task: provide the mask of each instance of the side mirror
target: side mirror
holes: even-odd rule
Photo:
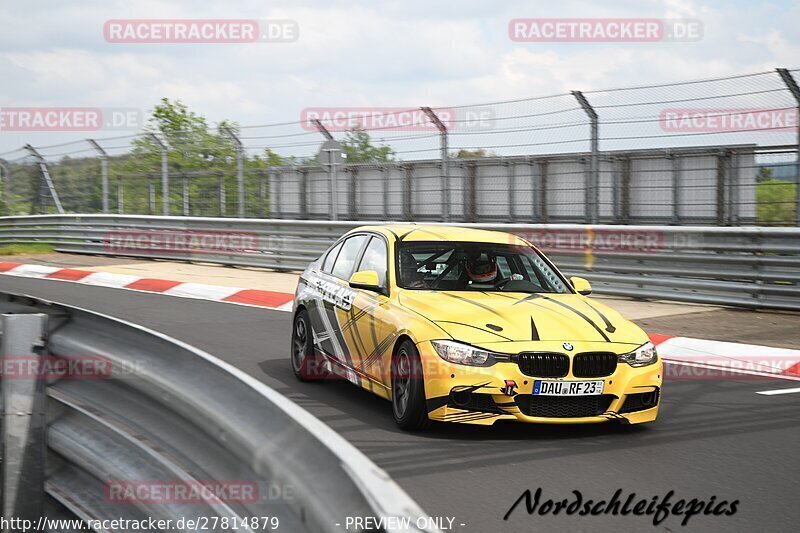
[[[583,278],[579,277],[571,277],[570,281],[573,287],[579,294],[584,295],[588,295],[592,293],[592,289],[589,281]]]
[[[367,290],[375,292],[386,295],[386,289],[380,285],[379,277],[377,272],[372,270],[354,272],[349,281],[349,286],[355,289]]]

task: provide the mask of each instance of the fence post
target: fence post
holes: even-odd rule
[[[224,171],[218,171],[218,185],[219,207],[219,216],[224,217],[226,216],[227,212],[226,206],[227,202],[227,198],[226,185]]]
[[[264,176],[265,170],[261,169],[259,172],[259,218],[265,218],[265,211],[266,189],[266,181]]]
[[[234,144],[237,162],[237,200],[238,208],[237,210],[239,218],[244,218],[245,214],[245,198],[244,175],[244,147],[239,138],[233,130],[227,126],[223,125],[219,129],[228,135]]]
[[[348,199],[350,204],[349,209],[349,216],[351,220],[359,220],[359,211],[357,207],[357,191],[358,169],[357,167],[351,167],[349,170],[350,178],[349,182],[350,184],[348,194]]]
[[[108,170],[108,156],[106,151],[93,139],[87,139],[87,142],[98,152],[101,166],[101,193],[102,197],[101,201],[102,205],[102,212],[106,215],[109,211],[109,193]]]
[[[797,187],[796,204],[796,225],[800,228],[800,128],[798,128],[797,133],[796,151],[795,174]],[[784,68],[778,68],[777,70],[782,79],[789,89],[797,103],[797,110],[799,116],[800,114],[800,88],[789,70]]]
[[[409,221],[413,221],[412,196],[412,190],[413,168],[411,164],[403,164],[402,167],[403,172],[402,189],[402,215],[404,220]]]
[[[448,160],[448,132],[446,127],[441,121],[434,111],[429,107],[421,107],[421,109],[428,117],[440,132],[440,163],[442,175],[442,202],[443,218],[444,222],[449,222],[451,218],[451,205]]]
[[[671,163],[672,200],[672,213],[671,220],[672,224],[676,225],[680,223],[681,216],[681,212],[680,208],[681,204],[682,178],[682,173],[681,169],[682,159],[671,152],[669,155]]]
[[[299,172],[299,210],[301,219],[308,219],[308,173],[308,169],[304,168]]]
[[[162,191],[162,196],[163,216],[169,216],[170,212],[169,189],[168,153],[168,147],[153,133],[149,133],[148,136],[159,148],[161,152],[161,169]]]
[[[467,164],[467,181],[465,189],[466,189],[466,213],[468,222],[476,222],[478,209],[477,200],[477,164],[473,161],[469,161]]]
[[[549,161],[543,158],[539,160],[539,204],[538,221],[542,223],[547,223],[549,218],[548,207],[548,187]]]
[[[41,372],[31,372],[12,377],[4,376],[2,388],[2,516],[37,522],[44,512],[44,488],[46,445],[46,376]],[[47,314],[2,314],[2,352],[3,368],[20,368],[19,359],[39,363],[48,355],[44,352],[47,327]],[[25,368],[39,368],[38,364],[24,364]],[[9,532],[17,530],[9,526],[3,530]]]
[[[577,99],[584,111],[590,119],[591,133],[590,178],[587,183],[589,202],[587,209],[589,213],[589,222],[594,224],[598,223],[599,217],[599,137],[598,116],[581,91],[572,91],[573,96]]]
[[[321,153],[326,153],[329,173],[330,185],[330,194],[331,198],[330,207],[331,220],[334,221],[338,220],[338,179],[337,164],[339,157],[342,157],[342,151],[341,146],[333,137],[324,125],[317,119],[310,120],[326,140],[322,146]]]
[[[385,219],[390,219],[389,210],[389,171],[386,165],[381,165],[382,189],[382,196],[383,214]]]
[[[52,198],[58,214],[63,214],[63,210],[61,202],[52,180],[46,163],[44,159],[32,145],[28,144],[24,148],[35,158],[40,169],[41,175],[40,179],[45,182]],[[43,197],[40,195],[40,207],[43,203]],[[41,195],[42,188],[39,186],[39,194]],[[40,212],[45,210],[40,208]]]
[[[271,173],[270,188],[270,204],[272,208],[270,212],[270,217],[278,218],[282,218],[281,193],[281,186],[282,170]]]
[[[621,162],[622,167],[621,174],[621,186],[620,184],[621,203],[620,207],[621,221],[624,224],[629,224],[631,220],[631,180],[632,176],[631,165],[631,160],[629,156],[623,158]]]
[[[182,194],[183,216],[189,216],[190,211],[189,196],[189,191],[188,178],[184,172],[181,177],[182,177]]]
[[[4,163],[0,162],[0,181],[3,189],[2,193],[5,206],[4,214],[9,215],[11,214],[11,195],[10,191],[11,185],[11,176],[10,169]]]
[[[725,166],[726,160],[724,152],[718,152],[716,159],[716,224],[720,226],[725,225],[725,214],[726,172]]]
[[[621,216],[621,163],[619,159],[613,156],[610,160],[612,171],[611,183],[612,189],[611,199],[612,205],[612,223],[619,223]]]
[[[117,176],[117,206],[118,214],[124,214],[124,202],[123,185],[121,176]]]
[[[155,179],[153,175],[149,173],[148,178],[148,196],[149,200],[148,209],[148,213],[151,215],[155,214],[155,206],[156,202],[155,193]]]
[[[516,202],[515,200],[518,193],[516,183],[516,166],[514,163],[507,161],[503,161],[507,171],[508,187],[509,185],[508,194],[509,221],[514,222],[517,217],[516,212]]]

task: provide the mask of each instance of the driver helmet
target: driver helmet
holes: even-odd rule
[[[470,280],[476,283],[492,283],[496,279],[498,270],[496,262],[491,257],[477,257],[479,258],[469,259],[466,262],[465,268]]]

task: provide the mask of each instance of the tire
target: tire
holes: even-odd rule
[[[392,409],[395,421],[400,428],[407,431],[416,431],[421,430],[429,426],[430,422],[427,412],[424,384],[423,371],[418,351],[413,343],[409,340],[405,340],[398,347],[392,361]]]
[[[328,373],[323,367],[324,359],[315,355],[312,343],[313,336],[308,313],[306,309],[300,309],[296,314],[293,323],[292,331],[291,358],[292,369],[295,376],[298,380],[305,382],[319,381],[327,377]]]

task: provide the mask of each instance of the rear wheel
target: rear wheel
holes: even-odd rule
[[[322,358],[315,355],[313,344],[313,336],[310,324],[309,316],[307,310],[301,309],[296,314],[293,323],[291,353],[292,368],[295,376],[301,381],[315,381],[323,379],[327,376],[327,372],[324,368]]]
[[[405,430],[411,431],[423,429],[429,425],[430,421],[427,412],[425,397],[423,372],[419,354],[414,344],[409,340],[405,340],[399,346],[392,362],[392,405],[394,418],[398,426]]]

